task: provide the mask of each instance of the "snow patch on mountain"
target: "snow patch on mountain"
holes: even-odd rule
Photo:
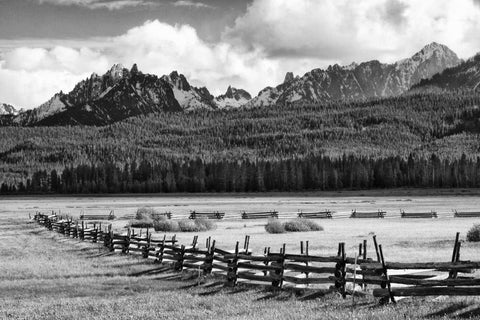
[[[234,88],[230,86],[227,89],[226,93],[215,98],[214,102],[217,106],[217,107],[222,109],[227,108],[238,108],[248,103],[251,100],[251,96],[246,90]]]

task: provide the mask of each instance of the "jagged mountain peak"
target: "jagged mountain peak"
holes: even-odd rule
[[[236,108],[244,105],[250,101],[252,97],[246,90],[240,89],[235,88],[231,86],[228,86],[226,93],[215,98],[215,103],[218,108]]]
[[[113,78],[121,78],[124,76],[125,70],[128,72],[128,68],[127,70],[122,64],[114,64],[109,71],[109,75]]]
[[[163,76],[162,78],[174,86],[179,90],[186,91],[190,91],[191,87],[185,76],[183,74],[179,74],[177,71],[173,71],[167,76]]]
[[[260,91],[258,95],[246,107],[251,107],[275,104],[308,103],[321,103],[336,100],[345,100],[362,99],[374,97],[386,97],[401,94],[409,90],[411,86],[423,79],[431,77],[435,74],[456,65],[461,61],[454,52],[444,45],[433,42],[427,45],[411,57],[392,64],[387,64],[374,60],[369,61],[358,64],[354,63],[348,66],[341,66],[337,64],[330,65],[325,69],[314,69],[303,76],[292,80],[289,74],[284,82],[275,87],[268,87]]]
[[[422,80],[416,85],[411,88],[415,91],[448,90],[478,90],[480,87],[480,53],[465,61],[455,66],[447,69],[440,73],[436,74],[431,78]]]
[[[283,83],[288,83],[294,80],[295,78],[293,72],[287,72],[284,79]]]
[[[141,73],[135,63],[130,71],[119,64],[115,64],[102,77],[94,73],[88,78],[78,83],[70,93],[66,94],[62,92],[56,94],[49,100],[39,107],[21,114],[13,119],[13,123],[24,125],[51,125],[74,124],[103,125],[124,119],[133,116],[166,111],[183,111],[175,98],[169,83],[153,75]]]
[[[19,110],[18,110],[13,106],[9,104],[4,103],[0,103],[0,115],[15,115],[19,113]]]
[[[138,69],[138,67],[136,63],[134,63],[131,68],[130,70],[130,74],[133,74],[131,75],[141,73]]]
[[[185,76],[181,74],[176,71],[173,71],[168,75],[163,76],[162,79],[168,83],[171,87],[175,96],[175,98],[181,106],[183,110],[189,111],[197,109],[216,109],[217,107],[214,101],[214,97],[210,93],[206,87],[200,87],[200,88],[190,85]]]
[[[459,60],[457,54],[448,47],[446,45],[440,44],[436,42],[431,42],[433,43],[428,44],[419,51],[412,56],[411,59],[416,60],[423,60],[430,59],[436,55],[436,58],[443,58],[450,59]]]

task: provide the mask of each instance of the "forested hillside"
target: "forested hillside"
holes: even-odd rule
[[[166,113],[130,119],[105,127],[0,127],[0,179],[3,193],[20,190],[24,192],[164,192],[179,191],[238,191],[397,187],[406,185],[427,186],[476,186],[480,181],[476,176],[480,153],[480,96],[470,91],[438,94],[413,94],[392,98],[350,103],[332,103],[319,105],[275,106],[224,111],[200,111],[188,113]]]

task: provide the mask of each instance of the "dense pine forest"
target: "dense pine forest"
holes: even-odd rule
[[[210,191],[218,192],[324,190],[406,187],[480,187],[480,96],[472,92],[450,93],[410,94],[398,97],[358,102],[317,105],[282,105],[250,109],[211,111],[200,110],[192,113],[164,113],[135,118],[104,127],[0,127],[0,193],[47,193],[199,192]]]

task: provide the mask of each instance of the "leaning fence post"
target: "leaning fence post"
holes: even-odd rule
[[[379,249],[381,260],[383,270],[386,281],[386,283],[388,290],[389,295],[391,302],[395,303],[394,295],[393,294],[391,290],[391,285],[390,280],[388,274],[387,267],[384,258],[382,249],[382,245],[379,245]]]
[[[376,251],[377,261],[378,262],[382,261],[381,260],[380,257],[379,248],[377,242],[376,235],[373,235],[374,246]]]
[[[459,249],[459,237],[460,233],[458,231],[456,234],[452,256],[451,262],[453,263],[457,261],[457,254],[459,260],[459,253],[457,252]],[[454,271],[450,271],[449,274],[449,278],[456,278],[457,274],[458,273]]]

